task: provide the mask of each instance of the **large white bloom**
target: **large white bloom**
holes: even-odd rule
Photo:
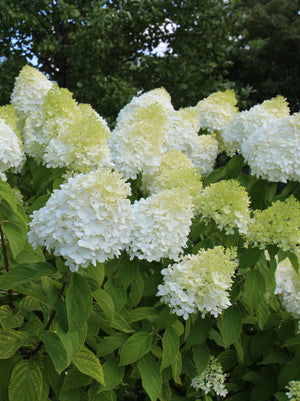
[[[199,128],[206,129],[211,133],[217,133],[221,132],[229,126],[238,110],[236,106],[237,100],[235,94],[233,90],[227,90],[223,92],[217,92],[212,94],[206,98],[198,102],[195,108],[198,116],[199,122]]]
[[[235,261],[236,257],[236,251],[232,249],[225,250],[222,246],[216,246],[215,248],[206,250],[202,249],[195,255],[185,255],[180,262],[169,266],[161,271],[164,276],[163,284],[158,286],[158,291],[157,296],[161,296],[161,301],[167,304],[173,312],[187,320],[190,314],[200,311],[203,318],[207,312],[216,317],[225,309],[231,305],[228,292],[231,287],[234,271],[237,266]]]
[[[130,202],[127,198],[131,191],[129,186],[119,173],[104,169],[100,169],[86,174],[79,174],[62,185],[60,190],[55,190],[44,207],[33,213],[30,225],[31,230],[28,234],[29,240],[35,248],[38,245],[45,245],[48,250],[54,250],[54,254],[63,256],[72,271],[78,270],[79,266],[86,267],[91,263],[95,264],[120,255],[120,252],[130,239],[131,207]]]
[[[275,294],[277,294],[281,297],[282,304],[287,311],[292,314],[295,319],[300,319],[300,275],[296,272],[289,259],[287,258],[279,263],[278,264],[275,275],[276,285]]]
[[[300,181],[300,112],[288,117],[270,119],[262,126],[253,128],[247,135],[245,135],[241,144],[241,152],[246,161],[249,165],[251,169],[251,173],[258,177],[274,182],[286,182],[290,180]]]
[[[192,210],[193,206],[191,197],[180,189],[175,188],[166,190],[153,195],[146,199],[143,198],[133,204],[133,220],[130,246],[128,250],[131,257],[136,257],[150,261],[158,261],[163,258],[177,259],[182,252],[186,244],[192,221],[193,214]]]
[[[216,360],[213,356],[211,356],[207,368],[199,375],[192,379],[191,386],[197,390],[203,390],[206,394],[213,391],[218,395],[224,397],[227,395],[228,391],[225,386],[224,383],[228,375],[223,373],[223,369],[221,363]]]
[[[11,97],[11,101],[14,106],[17,113],[18,118],[23,119],[25,118],[41,104],[45,95],[52,86],[52,83],[45,75],[34,68],[27,65],[23,67],[15,81],[14,88]]]
[[[294,401],[300,401],[300,381],[297,381],[293,380],[288,383],[287,390],[286,394],[289,400]]]
[[[195,139],[190,142],[190,146],[189,151],[185,152],[188,157],[193,163],[196,168],[203,177],[205,177],[213,171],[217,156],[219,152],[219,145],[217,140],[214,135],[200,135]]]
[[[15,171],[19,171],[22,167],[25,159],[24,153],[22,149],[22,144],[20,140],[16,134],[10,126],[6,124],[4,120],[0,117],[0,172],[3,172],[11,168]],[[4,175],[2,177],[4,180]]]
[[[247,111],[243,111],[235,115],[230,125],[220,133],[224,148],[229,155],[233,155],[235,152],[240,150],[243,140],[250,137],[250,141],[257,129],[264,128],[268,125],[270,121],[280,119],[289,116],[289,108],[286,99],[281,96],[276,96],[278,97],[267,100],[260,104],[254,106]]]

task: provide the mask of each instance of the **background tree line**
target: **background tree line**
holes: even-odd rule
[[[136,93],[163,86],[170,94],[175,108],[194,104],[214,91],[232,88],[236,90],[241,110],[278,94],[287,97],[293,111],[299,111],[300,76],[299,72],[300,54],[299,0],[229,0],[102,0],[10,0],[0,0],[0,104],[9,103],[15,77],[25,63],[31,62],[61,86],[70,89],[78,101],[91,104],[103,117],[112,122],[120,110]],[[158,52],[157,47],[164,43],[164,52]]]

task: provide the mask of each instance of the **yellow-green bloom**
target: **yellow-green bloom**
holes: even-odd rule
[[[22,140],[22,137],[20,132],[17,126],[18,120],[17,118],[15,109],[13,105],[12,104],[8,104],[0,107],[0,117],[4,120],[7,125],[11,127],[20,140]]]
[[[34,158],[39,162],[44,162],[43,157],[47,146],[52,138],[56,138],[59,134],[73,123],[80,118],[81,114],[80,110],[70,91],[64,88],[59,88],[58,85],[54,84],[44,97],[43,103],[32,112],[26,120],[24,131],[24,144],[25,152]]]
[[[222,131],[229,126],[238,110],[237,106],[236,108],[237,100],[235,94],[233,90],[227,90],[223,92],[217,92],[212,94],[206,98],[198,102],[194,109],[198,112],[197,113],[199,121],[199,128],[206,129],[211,133],[218,133]]]
[[[276,201],[271,206],[264,210],[255,210],[248,228],[246,238],[248,242],[263,249],[270,245],[276,245],[285,250],[297,251],[300,243],[300,202],[296,200],[293,196],[291,196],[283,201]]]
[[[164,278],[163,284],[158,286],[158,291],[157,296],[161,296],[161,301],[168,305],[172,312],[187,320],[190,314],[200,311],[203,317],[208,313],[216,317],[225,309],[231,305],[228,291],[230,290],[232,282],[232,277],[237,266],[236,260],[237,254],[235,249],[226,249],[221,246],[217,246],[212,249],[201,249],[197,255],[186,255],[177,263],[169,266],[161,271]]]
[[[22,68],[19,74],[16,78],[14,88],[11,97],[11,102],[16,110],[17,116],[19,119],[23,120],[43,102],[43,98],[52,86],[52,82],[42,73],[34,68],[27,65]]]
[[[192,163],[185,154],[177,150],[171,150],[162,156],[159,168],[152,174],[145,174],[143,177],[143,187],[148,190],[152,195],[166,189],[177,188],[189,194],[192,198],[194,206],[197,210],[198,201],[202,187],[201,175],[197,172]]]
[[[153,172],[159,166],[163,148],[164,134],[168,128],[167,114],[161,104],[156,101],[147,105],[139,107],[129,108],[128,113],[122,113],[115,128],[112,132],[109,142],[113,162],[118,170],[127,178],[135,178],[141,172]]]
[[[234,234],[234,228],[238,228],[241,233],[246,233],[250,218],[250,212],[249,208],[250,202],[249,197],[245,189],[237,181],[232,179],[233,180],[224,180],[210,185],[203,190],[198,203],[198,209],[200,217],[203,221],[207,222],[211,219],[215,222],[220,230],[224,229],[227,234]]]
[[[68,167],[68,169],[79,172],[87,172],[103,166],[110,167],[110,153],[107,140],[110,136],[110,130],[105,120],[88,104],[79,104],[78,107],[80,111],[72,123],[60,129],[57,137],[50,139],[49,143],[46,147],[43,158],[48,167]]]
[[[286,394],[289,400],[294,401],[300,401],[300,381],[296,381],[292,380],[294,381],[290,381],[287,387],[288,392],[286,392]]]

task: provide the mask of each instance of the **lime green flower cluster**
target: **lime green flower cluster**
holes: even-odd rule
[[[94,111],[90,105],[79,104],[74,100],[71,92],[64,88],[60,88],[55,83],[45,96],[42,105],[29,115],[26,121],[24,131],[24,144],[26,153],[34,157],[37,161],[45,164],[49,167],[67,167],[72,170],[79,172],[87,172],[102,166],[110,166],[110,152],[108,147],[107,140],[110,136],[110,131],[105,120]]]
[[[198,209],[202,220],[206,222],[214,220],[220,230],[224,229],[227,234],[234,234],[234,228],[238,228],[239,232],[246,234],[250,218],[250,211],[249,207],[250,203],[249,197],[246,190],[240,185],[238,181],[231,179],[233,180],[226,180],[211,184],[203,190],[198,203]]]
[[[233,90],[227,90],[223,92],[217,92],[212,94],[206,98],[198,102],[195,108],[197,112],[199,121],[199,128],[207,129],[211,133],[218,133],[222,132],[225,128],[229,126],[238,110],[237,106],[236,108],[237,100],[235,94]]]
[[[249,225],[246,237],[247,242],[262,249],[266,248],[267,245],[276,245],[286,251],[296,251],[300,243],[300,202],[296,200],[293,196],[291,196],[283,201],[276,201],[268,208],[263,211],[259,210],[254,211],[253,216]]]
[[[11,97],[11,101],[16,111],[17,116],[20,120],[24,120],[32,112],[43,102],[43,98],[52,86],[53,84],[44,74],[32,67],[25,65],[22,69],[15,81],[14,88]]]
[[[152,174],[145,174],[143,177],[143,187],[152,194],[157,193],[165,189],[178,188],[185,192],[187,192],[192,198],[195,209],[197,210],[198,201],[202,187],[201,175],[197,172],[192,163],[185,154],[177,150],[171,150],[162,156],[159,168]]]
[[[13,105],[12,104],[8,104],[0,107],[0,116],[5,122],[15,133],[19,138],[21,140],[22,140],[22,136],[18,128],[18,121],[15,109]]]
[[[300,381],[290,381],[287,387],[288,391],[286,394],[289,400],[294,401],[300,401]]]

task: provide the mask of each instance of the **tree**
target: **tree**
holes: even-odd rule
[[[237,1],[233,9],[233,15],[235,22],[233,33],[233,45],[232,58],[234,65],[230,73],[230,79],[235,81],[238,89],[248,85],[249,90],[248,106],[280,94],[287,98],[293,111],[298,111],[300,106],[300,77],[299,73],[300,59],[300,45],[299,0],[273,0],[269,1],[263,0],[247,1]]]
[[[89,103],[106,118],[113,121],[119,111],[137,91],[152,89],[158,86],[165,86],[174,98],[174,103],[177,107],[194,103],[222,86],[228,65],[226,51],[228,44],[227,8],[222,0],[183,1],[173,0],[120,0],[116,1],[60,0],[53,1],[39,0],[32,2],[13,0],[9,3],[4,0],[0,0],[0,15],[1,25],[0,36],[4,57],[15,57],[19,52],[37,64],[38,68],[47,74],[61,86],[66,87],[72,91],[78,101]],[[164,58],[152,52],[162,42],[168,44],[169,49]],[[173,25],[173,30],[168,30],[169,24]],[[189,88],[193,81],[193,90]]]

